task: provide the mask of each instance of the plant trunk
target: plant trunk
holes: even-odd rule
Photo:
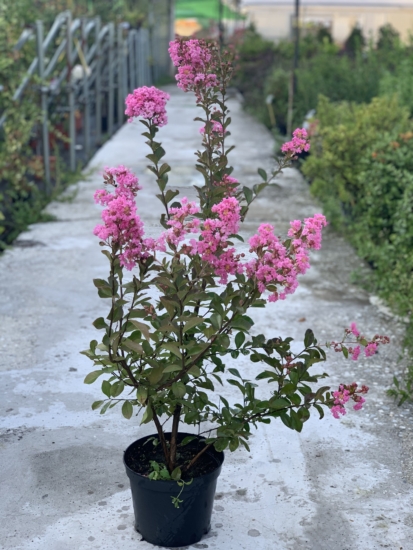
[[[164,455],[165,456],[166,466],[169,472],[173,471],[172,470],[171,468],[170,457],[164,433],[163,432],[162,427],[159,421],[159,419],[155,411],[155,409],[152,404],[151,406],[153,415],[153,417],[159,438],[160,442],[161,443]]]
[[[180,418],[181,409],[181,405],[176,405],[173,416],[173,423],[171,436],[170,449],[170,468],[171,466],[170,474],[175,469],[176,465],[177,440],[178,429]]]

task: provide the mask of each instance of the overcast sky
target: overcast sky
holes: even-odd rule
[[[352,5],[381,6],[404,6],[413,7],[413,0],[300,0],[301,5],[341,5],[348,6]],[[289,5],[294,6],[294,0],[242,0],[242,5],[246,6],[254,4],[282,5]]]

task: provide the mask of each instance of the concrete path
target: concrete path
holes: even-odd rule
[[[146,426],[140,429],[138,419],[124,420],[117,410],[102,417],[90,409],[91,402],[100,397],[99,385],[85,386],[82,380],[93,365],[80,353],[96,335],[91,321],[106,311],[92,284],[92,278],[106,276],[106,262],[91,231],[101,215],[91,198],[95,189],[102,186],[99,172],[103,166],[125,164],[136,172],[144,188],[138,195],[138,205],[149,235],[158,234],[160,205],[154,198],[155,183],[145,165],[145,148],[138,124],[128,124],[98,152],[90,164],[92,175],[78,184],[74,201],[55,202],[47,209],[58,217],[55,223],[38,224],[20,236],[15,246],[0,258],[1,365],[0,406],[0,548],[7,550],[149,550],[153,546],[141,541],[134,529],[130,493],[122,462],[122,452],[131,441],[152,431]],[[286,429],[281,423],[264,426],[251,440],[252,455],[243,450],[228,454],[218,484],[211,531],[195,548],[222,550],[339,550],[372,549],[413,550],[413,510],[412,411],[408,408],[399,409],[383,394],[396,370],[401,328],[372,305],[366,293],[350,283],[351,273],[365,269],[347,243],[328,230],[322,250],[312,255],[312,266],[295,295],[256,314],[255,331],[302,339],[306,327],[312,327],[320,340],[336,339],[353,319],[368,333],[387,333],[395,342],[369,361],[346,362],[333,354],[326,369],[332,375],[330,384],[355,380],[373,387],[365,410],[348,414],[343,420],[311,418],[301,435]],[[189,96],[171,89],[172,97],[168,107],[170,124],[159,132],[173,169],[171,183],[180,189],[181,195],[194,196],[191,186],[200,179],[194,168],[194,150],[200,143],[199,124],[191,121],[198,113]],[[256,203],[244,228],[246,234],[253,232],[261,221],[269,221],[284,233],[289,220],[308,216],[320,210],[310,199],[307,187],[297,171],[289,168],[278,181],[279,186],[265,193]],[[273,139],[255,120],[243,114],[237,101],[232,99],[233,135],[238,145],[232,156],[236,176],[245,184],[256,184],[256,167],[270,168]],[[236,365],[253,378],[257,367],[247,361]]]

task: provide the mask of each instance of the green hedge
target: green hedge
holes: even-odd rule
[[[317,121],[312,139],[312,152],[302,166],[303,173],[310,179],[312,194],[320,200],[324,207],[325,214],[335,227],[344,233],[357,251],[372,266],[372,278],[375,290],[401,315],[410,317],[413,310],[413,124],[409,117],[409,110],[394,97],[375,98],[370,104],[358,104],[347,102],[335,104],[321,96],[317,108]],[[413,399],[413,370],[412,366],[405,388],[398,386],[390,392],[402,399]],[[406,344],[413,356],[413,324],[409,323]]]

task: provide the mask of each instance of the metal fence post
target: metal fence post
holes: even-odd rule
[[[90,107],[89,88],[89,84],[88,67],[86,62],[87,50],[87,41],[86,24],[86,20],[84,17],[82,20],[82,47],[83,59],[80,61],[83,61],[83,84],[84,106],[84,139],[85,151],[87,159],[89,159],[90,151]]]
[[[108,128],[109,136],[113,136],[114,126],[114,106],[115,108],[114,99],[114,24],[110,22],[109,27],[109,46],[108,69]]]
[[[135,59],[135,46],[134,48],[135,41],[135,37],[136,31],[133,30],[128,32],[128,54],[129,76],[129,84],[126,78],[127,86],[127,92],[131,92],[135,89],[136,85],[136,78],[135,66],[136,68]]]
[[[48,126],[48,109],[47,94],[48,90],[44,81],[44,74],[45,66],[44,68],[43,29],[43,21],[37,19],[36,23],[37,39],[38,69],[39,75],[41,81],[41,98],[42,120],[42,135],[43,157],[44,170],[46,187],[46,193],[50,194],[51,190],[50,167],[49,135]]]
[[[101,90],[101,83],[102,61],[102,42],[100,37],[101,23],[99,16],[95,18],[96,49],[96,69],[95,92],[95,105],[96,127],[96,144],[100,146],[101,139],[102,117]]]
[[[73,39],[71,30],[72,16],[70,12],[67,13],[67,39],[66,44],[67,70],[68,99],[69,109],[69,128],[70,150],[70,171],[76,171],[76,152],[75,145],[76,147],[75,114],[75,105],[74,90],[72,81],[72,55]]]
[[[117,65],[118,73],[118,108],[117,115],[119,127],[123,124],[124,106],[124,91],[123,87],[124,81],[124,62],[123,39],[123,30],[121,26],[122,25],[118,25],[117,32],[117,45],[118,61]]]

